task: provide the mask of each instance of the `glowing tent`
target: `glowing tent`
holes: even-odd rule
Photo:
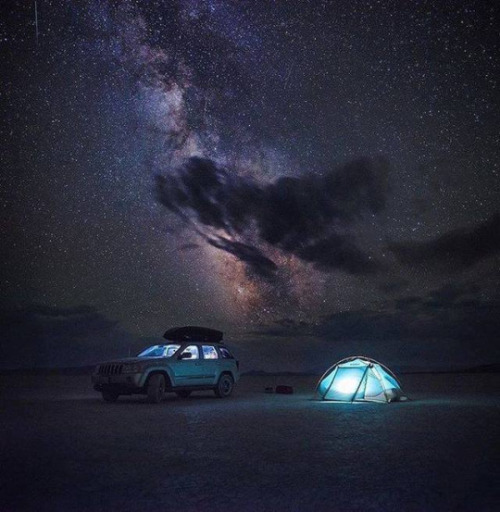
[[[320,399],[327,400],[348,402],[361,401],[389,402],[407,400],[395,375],[387,368],[373,359],[360,356],[353,356],[340,361],[327,370],[318,383],[316,392]]]

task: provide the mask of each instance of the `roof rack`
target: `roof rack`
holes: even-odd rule
[[[217,343],[222,342],[223,336],[223,332],[218,330],[203,327],[191,326],[180,327],[172,328],[166,331],[163,336],[165,339],[173,341],[193,341]]]

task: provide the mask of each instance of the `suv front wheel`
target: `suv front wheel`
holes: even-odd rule
[[[147,388],[147,392],[148,402],[153,403],[160,403],[164,396],[165,392],[165,379],[163,375],[159,374],[154,374],[149,380]]]
[[[228,374],[223,374],[220,378],[216,387],[214,390],[217,397],[222,398],[226,398],[230,396],[233,390],[234,386],[234,380],[232,376]]]

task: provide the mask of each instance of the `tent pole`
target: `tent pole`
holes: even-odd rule
[[[374,372],[378,377],[380,382],[381,382],[384,395],[385,399],[386,399],[386,403],[389,403],[389,401],[383,380],[380,374],[377,369],[378,368],[374,368]],[[398,382],[397,380],[396,378],[396,382]]]
[[[356,395],[360,388],[362,383],[364,380],[367,372],[370,367],[370,365],[367,365],[367,366],[354,393],[351,399],[351,403],[353,403],[354,399],[355,399]]]
[[[326,391],[323,395],[322,399],[325,400],[325,398],[330,390],[332,386],[335,379],[335,376],[338,370],[338,367],[337,367],[333,370],[332,374],[333,373],[332,379],[329,386],[328,387]]]

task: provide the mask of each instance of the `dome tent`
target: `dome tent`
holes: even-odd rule
[[[325,372],[317,384],[316,392],[320,399],[325,400],[348,402],[361,401],[389,402],[407,400],[395,375],[387,368],[373,359],[361,356],[354,356],[339,361]]]

